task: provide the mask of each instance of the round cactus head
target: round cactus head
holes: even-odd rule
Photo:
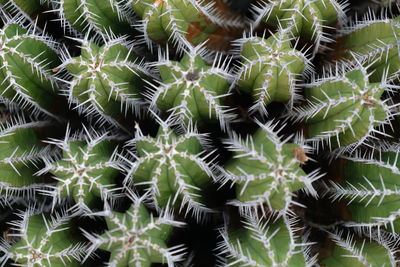
[[[187,214],[190,210],[197,219],[201,219],[202,214],[210,210],[204,206],[204,200],[201,192],[212,180],[209,178],[213,176],[211,164],[206,162],[206,158],[212,153],[205,154],[202,144],[205,136],[190,130],[182,135],[176,135],[170,127],[169,122],[162,122],[156,137],[143,136],[139,128],[134,139],[127,144],[136,148],[137,153],[135,162],[128,161],[132,167],[128,170],[127,181],[129,183],[145,189],[154,203],[156,207],[164,208],[168,206],[178,207],[181,210],[186,209]]]
[[[244,139],[234,133],[231,139],[224,141],[230,151],[234,152],[234,156],[232,160],[227,163],[222,171],[221,180],[222,183],[233,182],[236,186],[236,193],[237,201],[232,202],[240,206],[261,206],[266,205],[273,210],[288,210],[290,205],[294,203],[292,198],[295,191],[302,189],[309,191],[312,195],[316,195],[316,192],[312,186],[312,182],[319,178],[317,172],[306,174],[300,166],[309,160],[307,153],[309,148],[300,144],[288,143],[287,140],[281,141],[274,129],[275,127],[271,122],[264,125],[259,123],[261,128],[252,136],[248,136]]]

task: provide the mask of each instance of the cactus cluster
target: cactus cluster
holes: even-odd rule
[[[169,266],[255,266],[259,267],[282,266],[298,267],[315,266],[400,266],[400,41],[400,0],[394,0],[60,0],[0,0],[0,266]]]

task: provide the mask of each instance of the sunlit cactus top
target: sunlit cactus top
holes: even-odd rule
[[[266,39],[253,36],[243,38],[237,41],[241,52],[242,60],[238,70],[236,79],[238,80],[239,89],[252,95],[254,100],[253,104],[249,111],[257,111],[262,114],[267,115],[266,105],[274,101],[288,103],[290,108],[299,97],[298,93],[299,89],[295,84],[304,72],[308,74],[312,72],[309,60],[303,53],[293,48],[287,31],[282,30]]]
[[[31,208],[26,211],[21,211],[17,214],[20,220],[10,222],[11,230],[7,238],[0,241],[0,251],[6,252],[0,259],[0,266],[11,266],[9,264],[17,266],[36,267],[40,266],[42,267],[67,266],[78,267],[85,254],[87,247],[75,234],[79,231],[72,229],[68,214],[64,213],[55,213],[50,216],[46,216],[43,214],[36,214],[38,212]]]
[[[61,67],[66,69],[68,73],[67,77],[63,77],[68,87],[65,93],[68,97],[71,103],[75,103],[78,109],[89,115],[100,115],[103,120],[113,123],[123,114],[130,112],[139,113],[143,102],[140,98],[140,92],[145,83],[141,80],[149,74],[148,70],[144,65],[141,59],[132,51],[133,47],[125,38],[117,38],[106,42],[103,46],[99,46],[87,39],[75,39],[81,43],[81,55],[78,57],[71,57],[66,53]]]
[[[181,261],[186,249],[181,245],[170,247],[167,246],[167,242],[174,227],[182,227],[184,223],[173,220],[172,215],[168,210],[163,211],[160,216],[154,217],[146,208],[143,203],[143,199],[141,199],[129,192],[129,196],[133,203],[125,213],[113,212],[109,208],[97,215],[103,215],[107,224],[108,230],[101,235],[88,233],[84,234],[91,243],[85,258],[90,256],[97,248],[111,252],[111,256],[105,266],[151,266],[152,263],[165,263],[169,267],[174,267],[177,262]]]
[[[162,122],[156,137],[144,136],[139,128],[135,138],[127,144],[136,148],[137,155],[134,155],[135,160],[126,159],[130,165],[127,177],[127,182],[135,185],[140,188],[144,187],[146,191],[157,207],[165,208],[166,206],[177,207],[187,213],[191,212],[198,219],[202,219],[203,213],[211,211],[204,204],[205,200],[202,196],[202,190],[211,182],[213,175],[211,164],[205,160],[212,154],[203,149],[202,143],[205,144],[204,135],[190,130],[180,135],[176,135],[170,127],[169,122]]]
[[[309,160],[307,153],[309,148],[300,144],[288,143],[288,140],[281,141],[275,129],[277,127],[271,122],[266,124],[257,123],[261,128],[252,136],[248,136],[244,139],[238,135],[233,133],[231,138],[224,142],[229,150],[234,152],[233,159],[228,162],[222,170],[220,179],[222,183],[233,182],[236,186],[236,200],[232,202],[240,206],[260,206],[267,205],[270,209],[287,211],[291,205],[296,203],[293,201],[294,192],[300,189],[308,190],[311,195],[316,195],[316,192],[311,183],[319,178],[317,171],[307,175],[300,166]]]
[[[47,185],[48,189],[43,190],[43,194],[53,197],[53,207],[60,202],[63,197],[71,197],[75,200],[74,210],[81,212],[89,212],[94,205],[97,197],[104,201],[106,200],[110,201],[116,188],[116,178],[119,172],[120,166],[116,158],[116,147],[112,141],[112,137],[100,133],[86,131],[82,136],[70,137],[68,131],[64,140],[57,140],[53,139],[46,142],[56,145],[61,151],[62,155],[60,159],[56,160],[46,160],[46,165],[38,174],[51,173],[53,178],[58,182],[54,185]]]

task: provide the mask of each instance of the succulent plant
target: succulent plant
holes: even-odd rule
[[[216,50],[229,46],[229,43],[237,33],[229,28],[241,28],[241,20],[231,14],[228,7],[220,0],[200,0],[128,0],[135,12],[141,19],[139,22],[139,28],[143,34],[144,41],[151,47],[153,42],[160,43],[164,43],[170,41],[180,49],[192,45],[196,46],[207,41],[209,46]]]
[[[234,133],[231,138],[223,142],[228,146],[227,148],[234,153],[233,158],[223,167],[220,177],[220,182],[223,183],[231,182],[236,184],[236,200],[232,202],[240,206],[261,206],[266,205],[273,210],[288,210],[291,204],[296,204],[293,198],[295,192],[301,189],[309,192],[309,194],[316,196],[317,193],[313,187],[312,182],[319,178],[318,171],[306,174],[300,166],[305,163],[310,159],[307,155],[309,148],[305,145],[290,143],[286,140],[282,141],[275,131],[277,127],[271,122],[264,124],[258,123],[260,129],[252,136],[248,136],[244,138]]]
[[[159,85],[153,85],[153,91],[147,95],[151,100],[151,105],[163,111],[169,112],[175,120],[187,125],[192,122],[198,125],[203,125],[218,120],[222,128],[225,129],[234,116],[227,107],[223,105],[223,98],[229,94],[229,80],[231,76],[226,69],[226,61],[219,65],[220,61],[218,57],[216,57],[212,66],[208,65],[202,57],[204,50],[203,46],[192,47],[189,53],[185,54],[180,62],[172,61],[168,60],[168,55],[164,56],[160,56],[159,60],[154,64],[158,67],[162,80]]]
[[[258,26],[261,22],[265,22],[269,26],[276,28],[280,27],[290,29],[293,35],[312,40],[316,43],[314,51],[316,53],[323,42],[331,42],[332,38],[324,31],[339,21],[342,21],[344,16],[344,9],[347,7],[345,2],[341,3],[335,0],[259,0],[253,6],[253,12],[254,16],[253,27]]]
[[[184,225],[182,222],[174,221],[170,212],[166,210],[162,212],[159,217],[154,217],[146,208],[143,203],[143,199],[139,198],[130,192],[128,195],[133,202],[129,209],[124,213],[114,212],[107,208],[101,214],[105,218],[108,229],[104,234],[91,234],[86,232],[85,235],[91,243],[87,257],[94,251],[99,248],[111,252],[110,260],[107,262],[107,266],[151,266],[152,263],[164,263],[169,266],[176,266],[175,264],[182,260],[185,248],[181,245],[168,247],[167,242],[174,227],[180,227]]]
[[[90,34],[96,37],[101,37],[132,33],[133,31],[130,25],[133,24],[132,14],[125,7],[123,1],[115,0],[48,0],[53,6],[53,11],[57,13],[62,26],[65,31],[69,31],[75,35],[85,35]]]
[[[0,31],[0,63],[1,67],[0,72],[0,78],[2,81],[0,84],[0,92],[1,96],[25,108],[31,109],[34,113],[42,112],[51,115],[50,109],[58,89],[57,83],[52,74],[52,70],[59,64],[59,59],[57,51],[57,45],[51,38],[45,35],[37,33],[34,25],[26,29],[15,23],[11,20],[8,20]]]
[[[22,211],[18,213],[19,220],[10,222],[10,230],[14,232],[7,235],[11,240],[2,240],[0,247],[0,251],[5,253],[0,259],[0,263],[3,267],[6,263],[14,265],[8,260],[12,260],[17,266],[81,266],[80,261],[82,260],[86,250],[86,244],[80,241],[74,233],[74,229],[72,229],[69,220],[70,216],[65,213],[53,213],[50,217],[43,214],[36,214],[33,208],[26,211]]]
[[[270,218],[266,220],[253,215],[247,216],[243,222],[243,228],[233,231],[229,233],[225,230],[221,231],[222,240],[219,245],[219,252],[221,256],[225,256],[228,260],[224,266],[240,267],[238,266],[255,266],[259,267],[270,266],[312,266],[315,262],[316,258],[309,255],[310,246],[305,242],[303,242],[302,238],[295,234],[295,219],[284,216],[283,218]]]
[[[299,98],[299,89],[296,85],[297,80],[300,78],[303,72],[308,73],[312,72],[309,60],[306,55],[296,49],[292,48],[291,41],[286,31],[282,30],[266,39],[254,36],[245,37],[237,41],[240,49],[242,58],[240,67],[237,72],[238,86],[241,91],[251,94],[254,100],[254,104],[249,111],[257,111],[262,114],[267,114],[266,105],[275,101],[284,103],[289,102],[289,106],[293,106],[293,102]]]
[[[48,186],[42,193],[53,198],[53,207],[60,202],[63,197],[72,197],[76,205],[72,208],[80,212],[89,212],[91,208],[95,203],[96,199],[100,198],[104,201],[112,201],[113,194],[116,188],[116,178],[121,167],[116,159],[116,146],[112,141],[112,137],[95,132],[91,133],[87,130],[80,136],[69,136],[68,130],[64,140],[52,139],[46,142],[57,146],[61,150],[62,156],[58,159],[45,161],[46,166],[39,171],[38,174],[51,173],[57,184]]]
[[[126,179],[126,183],[137,186],[139,188],[143,187],[154,203],[156,207],[165,208],[169,206],[177,207],[181,210],[186,209],[186,214],[192,212],[198,220],[202,219],[203,213],[211,211],[204,205],[205,199],[201,196],[201,191],[212,181],[213,173],[213,166],[205,160],[212,154],[204,150],[205,139],[205,135],[197,133],[193,130],[189,130],[181,135],[176,135],[170,127],[170,121],[160,121],[160,127],[155,137],[145,136],[138,127],[135,138],[128,142],[128,146],[136,149],[137,155],[130,153],[135,160],[131,161],[128,157],[126,160],[129,165]]]
[[[374,13],[371,12],[366,14],[363,19],[356,22],[353,22],[342,30],[343,46],[345,54],[345,58],[352,60],[355,56],[358,60],[362,60],[369,64],[369,70],[371,73],[370,80],[373,82],[380,82],[384,76],[389,76],[388,79],[393,80],[399,78],[400,73],[399,70],[400,62],[398,38],[400,31],[400,17],[389,19],[383,16],[378,18]]]
[[[131,44],[124,38],[117,38],[106,42],[103,46],[99,46],[86,39],[75,39],[81,43],[81,55],[78,57],[70,57],[67,53],[59,69],[60,74],[65,67],[68,74],[67,77],[63,77],[63,81],[67,84],[68,88],[65,93],[68,97],[70,102],[75,103],[77,107],[84,111],[84,113],[91,115],[95,114],[100,115],[101,119],[118,125],[118,119],[121,115],[121,113],[126,114],[132,112],[139,114],[143,104],[140,96],[141,90],[144,85],[143,79],[150,74],[148,68],[144,66],[143,62],[135,53]]]
[[[33,0],[29,1],[21,0],[0,0],[0,4],[4,9],[4,10],[9,12],[15,16],[16,17],[22,17],[29,20],[34,17],[45,9],[46,6],[45,3],[46,0]]]
[[[297,119],[304,119],[307,123],[307,130],[308,136],[312,142],[318,143],[322,142],[323,145],[340,152],[347,151],[352,151],[361,145],[366,143],[377,134],[385,135],[383,125],[390,124],[390,120],[396,115],[395,109],[396,105],[391,105],[390,99],[382,99],[383,92],[391,90],[383,79],[380,83],[370,83],[368,79],[369,75],[365,67],[359,66],[348,69],[342,66],[331,71],[322,78],[313,80],[310,84],[306,85],[305,92],[307,101],[307,105],[295,108]]]

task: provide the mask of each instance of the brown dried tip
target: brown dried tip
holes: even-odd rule
[[[303,164],[309,160],[309,159],[306,154],[305,150],[300,148],[294,148],[295,156],[295,158],[301,162]]]

